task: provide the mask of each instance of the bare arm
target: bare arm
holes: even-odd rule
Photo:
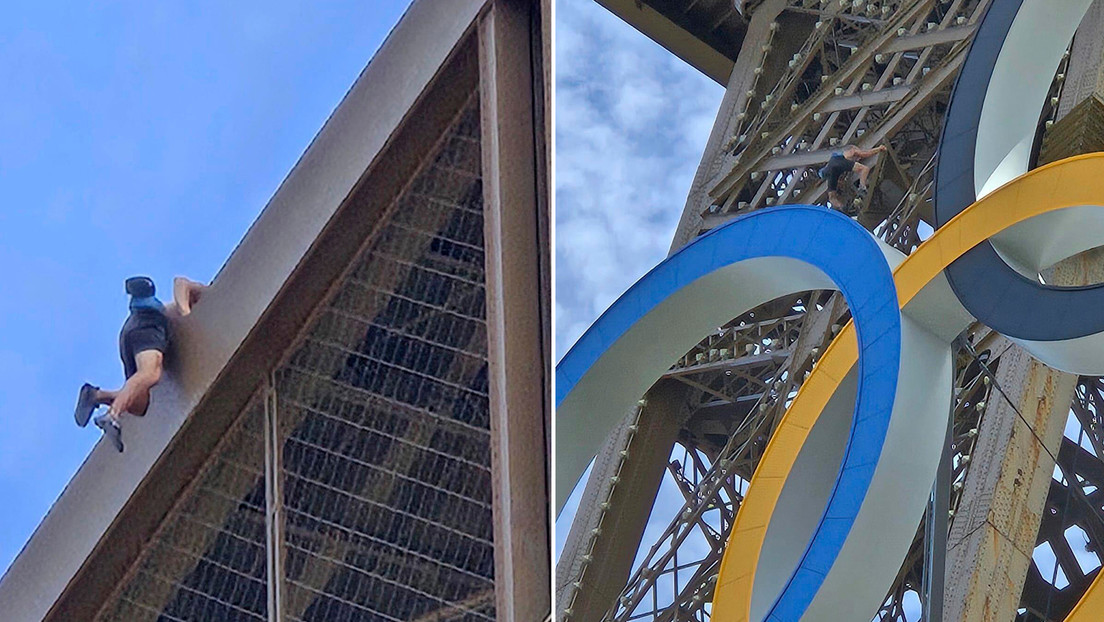
[[[852,153],[858,160],[869,158],[879,153],[887,151],[887,147],[884,145],[880,145],[870,150],[865,150],[855,147]]]
[[[174,299],[173,303],[180,316],[187,316],[191,311],[192,306],[199,302],[203,294],[206,290],[207,286],[178,275],[173,282],[173,295]]]

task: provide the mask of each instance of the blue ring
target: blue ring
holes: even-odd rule
[[[628,330],[670,296],[707,274],[741,261],[765,257],[784,257],[800,260],[823,271],[841,291],[851,311],[859,346],[857,399],[843,460],[827,505],[799,563],[769,611],[767,620],[795,621],[805,612],[840,552],[862,504],[881,453],[895,399],[901,352],[901,317],[892,272],[876,240],[858,224],[840,213],[813,206],[799,205],[764,209],[738,218],[702,236],[660,263],[625,292],[583,335],[556,366],[556,403],[558,407],[601,356],[619,340]]]

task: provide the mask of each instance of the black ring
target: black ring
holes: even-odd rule
[[[962,304],[974,317],[998,332],[1013,338],[1031,341],[1057,341],[1073,339],[1104,332],[1104,284],[1079,287],[1058,287],[1041,284],[1022,275],[1002,259],[991,242],[987,240],[963,255],[944,271],[950,285]],[[941,226],[977,200],[974,182],[975,155],[979,123],[991,76],[1010,29],[1024,0],[993,0],[981,21],[951,95],[941,138],[935,176],[934,211],[937,226]]]

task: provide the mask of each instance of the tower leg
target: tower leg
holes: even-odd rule
[[[631,412],[610,437],[595,461],[574,521],[556,569],[556,599],[557,620],[599,621],[614,602],[626,584],[676,439],[687,415],[684,386],[674,382],[661,382],[650,390],[639,413]]]

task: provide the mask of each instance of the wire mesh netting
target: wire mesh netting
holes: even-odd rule
[[[464,622],[495,620],[494,573],[479,107],[475,94],[393,205],[369,244],[361,250],[273,374],[275,400],[254,399],[181,496],[97,619],[103,621],[267,621],[270,589],[280,587],[281,620],[342,622],[354,620]],[[281,549],[266,549],[266,513],[282,518]],[[282,576],[271,588],[266,575],[269,553],[281,552]],[[265,455],[265,421],[274,422],[278,450]],[[279,482],[265,482],[266,462],[280,465]],[[283,495],[266,503],[266,484]]]
[[[173,622],[210,621],[249,622],[266,620],[266,549],[263,423],[264,407],[262,399],[255,399],[225,437],[159,528],[118,592],[101,611],[97,619],[102,622]]]
[[[482,196],[477,101],[473,101],[444,138],[439,152],[400,198],[387,225],[357,259],[286,365],[278,369],[276,390],[283,451],[286,552],[285,616],[289,620],[494,620],[494,600],[489,419],[488,415]]]

